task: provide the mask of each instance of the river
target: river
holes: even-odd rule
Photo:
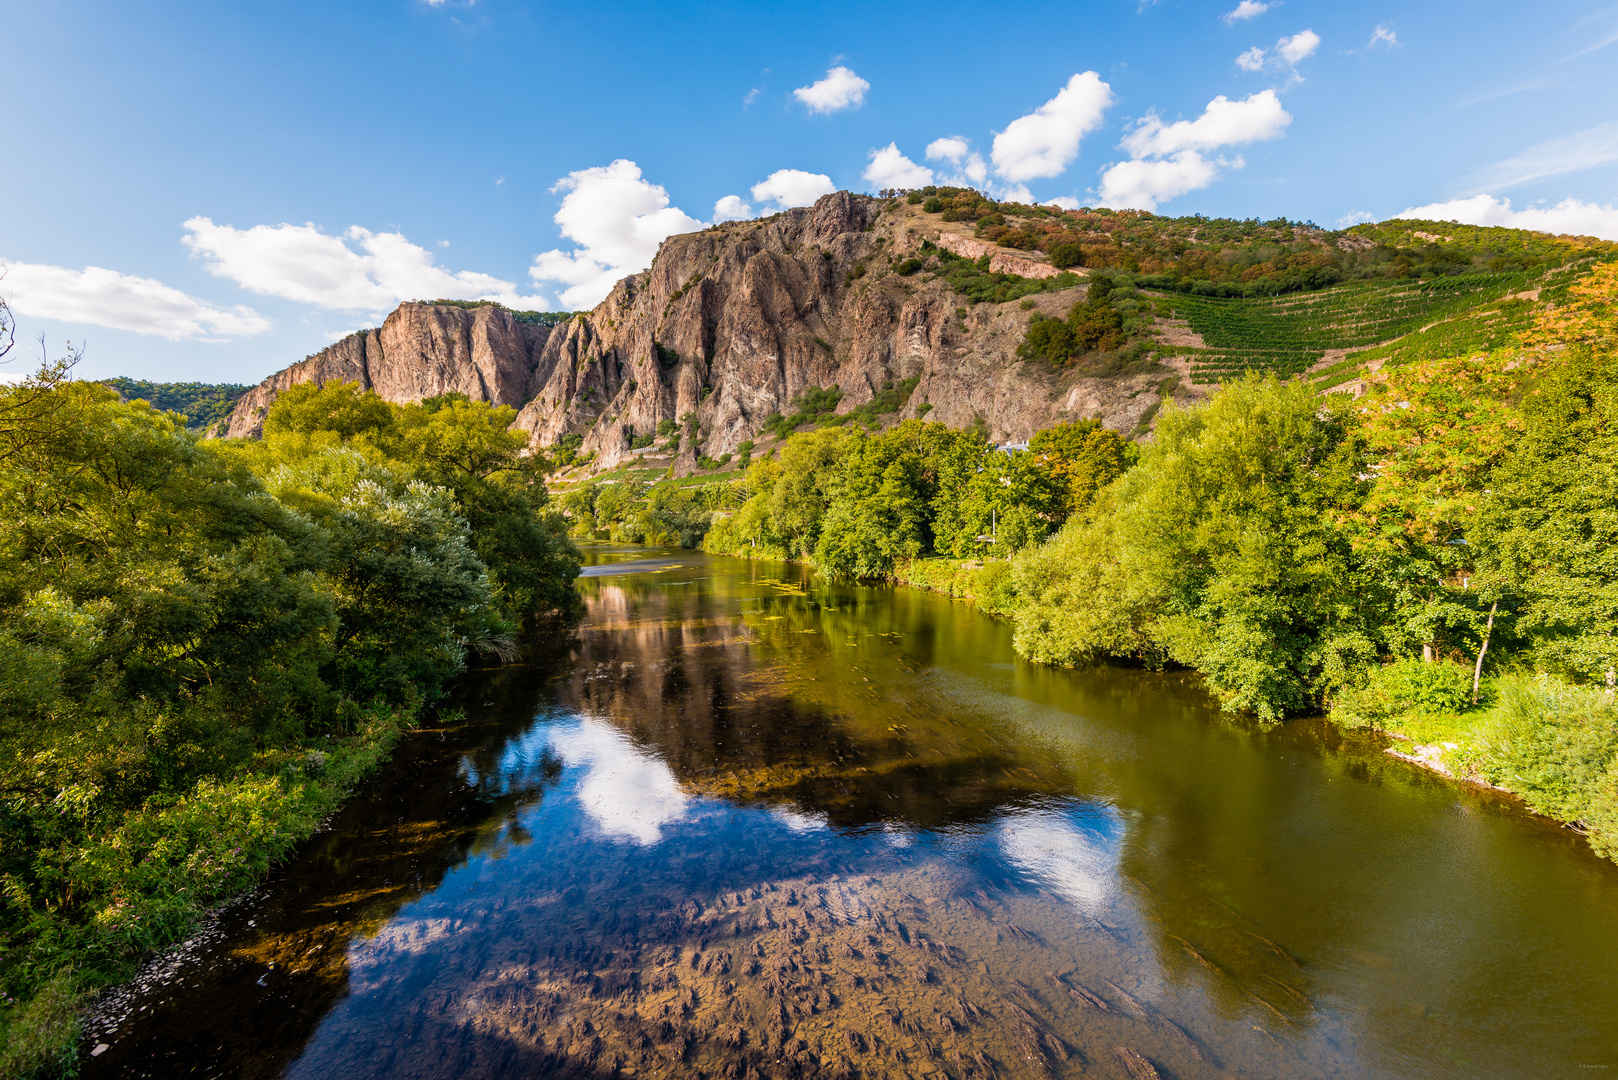
[[[800,566],[589,544],[584,621],[568,639],[536,641],[526,663],[469,673],[456,700],[465,718],[417,732],[299,856],[183,953],[150,971],[87,1033],[85,1077],[471,1078],[535,1076],[878,1077],[1546,1077],[1611,1075],[1618,1067],[1618,867],[1594,857],[1582,839],[1495,793],[1448,783],[1316,722],[1264,730],[1223,717],[1189,676],[1112,668],[1062,672],[1018,661],[1006,625],[930,592],[821,582]]]

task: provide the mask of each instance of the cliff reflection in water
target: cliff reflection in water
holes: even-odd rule
[[[464,730],[420,734],[380,782],[233,927],[205,970],[153,995],[154,1017],[134,1022],[88,1070],[153,1075],[464,1077],[536,1075],[803,1076],[1211,1076],[1236,1069],[1267,1077],[1545,1075],[1546,1064],[1593,1061],[1618,1035],[1607,972],[1618,958],[1618,874],[1534,835],[1536,826],[1485,796],[1461,794],[1303,727],[1269,735],[1213,718],[1207,702],[1177,676],[1135,671],[1058,672],[1015,663],[1006,628],[934,595],[814,583],[787,567],[675,554],[597,552],[585,589],[590,613],[563,658],[470,679]],[[1501,945],[1558,965],[1497,963]],[[1534,1025],[1505,1034],[1531,999]],[[1547,897],[1569,914],[1531,913]]]

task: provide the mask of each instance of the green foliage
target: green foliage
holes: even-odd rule
[[[1113,306],[1114,282],[1109,277],[1099,276],[1090,279],[1085,299],[1074,304],[1065,321],[1036,316],[1031,322],[1023,343],[1018,354],[1030,359],[1042,359],[1057,365],[1064,365],[1092,350],[1114,351],[1124,344],[1124,315]]]
[[[1403,659],[1372,668],[1364,684],[1344,691],[1333,704],[1332,718],[1342,726],[1354,728],[1386,728],[1391,720],[1413,713],[1460,713],[1471,704],[1473,673],[1467,666],[1444,662],[1425,662],[1414,659]]]
[[[1397,220],[1332,233],[1302,222],[1219,219],[1201,216],[1168,218],[1141,211],[1082,208],[1069,210],[994,202],[975,190],[931,186],[918,192],[925,209],[951,221],[974,221],[976,236],[1010,248],[1045,251],[1052,265],[1062,268],[1081,265],[1135,276],[1140,287],[1204,297],[1255,298],[1323,290],[1341,282],[1433,281],[1457,276],[1538,274],[1579,257],[1612,255],[1618,245],[1588,237],[1552,237],[1528,231]]]
[[[0,1011],[10,1062],[58,1038],[61,994],[119,978],[143,952],[181,937],[202,909],[247,886],[304,837],[462,667],[469,652],[505,653],[517,618],[570,604],[579,561],[546,506],[541,460],[527,455],[528,435],[510,430],[514,412],[449,396],[413,406],[393,406],[346,384],[293,388],[271,408],[262,442],[205,441],[144,401],[123,403],[101,385],[36,381],[0,389],[0,505],[10,525],[0,536],[0,988],[26,1005]]]
[[[1072,514],[1086,510],[1100,491],[1135,464],[1139,456],[1139,448],[1094,419],[1056,425],[1036,433],[1029,442],[1029,451],[1044,471],[1050,474],[1057,488],[1052,507],[1057,522],[1065,521]]]
[[[1618,355],[1575,346],[1564,358],[1548,362],[1546,374],[1523,400],[1520,422],[1505,436],[1511,447],[1491,476],[1472,539],[1482,551],[1486,573],[1516,602],[1518,631],[1529,635],[1531,656],[1545,669],[1611,683],[1618,668]]]
[[[1013,574],[1026,605],[1016,616],[1019,649],[1046,662],[1076,663],[1101,655],[1134,656],[1147,661],[1166,659],[1200,670],[1229,708],[1272,720],[1309,707],[1341,679],[1342,654],[1365,636],[1364,607],[1373,598],[1353,576],[1357,565],[1349,539],[1331,524],[1339,513],[1364,498],[1363,457],[1348,419],[1327,409],[1307,390],[1270,381],[1246,380],[1228,387],[1201,408],[1166,410],[1154,441],[1090,513],[1074,517],[1055,541],[1014,563]]]
[[[717,552],[808,559],[833,574],[864,578],[890,578],[911,561],[932,553],[960,556],[1017,550],[1044,537],[1076,503],[1088,501],[1094,485],[1110,480],[1129,458],[1117,436],[1092,423],[1046,438],[1044,453],[1003,454],[989,445],[981,429],[959,431],[911,419],[877,435],[853,426],[831,426],[793,436],[783,445],[779,460],[754,461],[746,474],[744,499],[737,513],[718,520],[703,546]]]
[[[833,574],[863,578],[889,577],[896,563],[917,557],[928,545],[929,478],[922,455],[903,439],[855,438],[847,442],[848,452],[826,482],[826,507],[814,551],[815,561]]]
[[[330,433],[343,443],[360,438],[376,446],[393,446],[399,436],[398,415],[394,406],[376,395],[365,391],[355,382],[334,382],[322,386],[312,383],[300,383],[288,388],[279,395],[264,422],[264,434],[268,437],[284,434],[310,436],[319,433]]]
[[[824,424],[832,419],[844,392],[839,388],[810,386],[800,393],[793,403],[794,413],[784,416],[778,413],[771,414],[764,422],[764,431],[773,435],[778,439],[785,439],[796,429],[806,424]]]
[[[1611,690],[1577,687],[1548,676],[1534,678],[1510,677],[1499,680],[1498,703],[1478,725],[1477,768],[1488,780],[1521,794],[1536,811],[1581,826],[1589,832],[1592,847],[1599,853],[1618,860],[1618,704]]]
[[[204,430],[229,417],[237,400],[251,388],[243,384],[157,383],[114,376],[100,381],[116,390],[126,400],[144,400],[160,410],[186,415],[189,428]]]
[[[1080,244],[1072,242],[1059,242],[1050,247],[1047,254],[1052,265],[1062,269],[1081,266],[1085,265],[1083,250]]]
[[[11,1012],[0,1032],[0,1075],[24,1079],[77,1075],[77,1041],[80,1029],[78,1008],[84,996],[73,968],[69,965],[58,969],[29,1000]]]
[[[582,433],[568,433],[559,437],[555,445],[556,449],[556,461],[559,467],[568,467],[578,462],[578,451],[585,439]]]
[[[879,423],[882,416],[897,412],[905,407],[919,382],[919,377],[911,377],[896,384],[886,383],[871,400],[843,415],[826,422],[835,423],[857,423],[872,429]]]
[[[593,480],[575,487],[558,498],[574,535],[583,538],[610,539],[619,542],[697,547],[707,533],[712,520],[712,508],[706,503],[702,490],[672,480],[651,484],[628,478],[619,480]]]
[[[940,557],[925,557],[912,560],[895,567],[895,578],[899,583],[940,592],[953,597],[971,599],[985,612],[994,615],[1007,615],[1015,608],[1016,598],[1011,588],[1010,565],[1005,559],[970,559],[962,560]]]
[[[436,306],[451,306],[471,310],[483,307],[494,307],[508,312],[517,322],[541,326],[554,327],[580,313],[562,311],[558,312],[545,312],[511,309],[494,301],[486,300],[466,300],[438,299],[430,302]]]

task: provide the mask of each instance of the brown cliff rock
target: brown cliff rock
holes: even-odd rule
[[[791,412],[795,398],[811,387],[840,387],[842,412],[857,408],[889,386],[911,378],[919,380],[907,406],[889,419],[922,416],[961,428],[980,422],[995,439],[1021,440],[1055,422],[1092,416],[1121,431],[1132,431],[1153,409],[1166,368],[1122,378],[1092,377],[1021,362],[1015,353],[1035,312],[1060,317],[1083,293],[1083,287],[1032,297],[1033,304],[971,304],[931,274],[899,275],[890,266],[942,237],[937,219],[903,203],[842,192],[759,221],[729,223],[665,240],[650,269],[622,280],[599,306],[550,328],[523,324],[502,309],[403,304],[380,328],[345,340],[270,379],[244,397],[230,423],[229,435],[255,435],[273,395],[293,383],[354,377],[391,401],[412,401],[456,389],[472,398],[521,407],[515,426],[533,433],[539,446],[576,433],[604,468],[629,457],[632,437],[653,433],[662,421],[700,424],[698,438],[684,437],[678,466],[692,468],[699,453],[717,457],[759,434],[771,414]],[[1022,253],[984,248],[1028,277],[1055,273],[1049,265]],[[950,232],[950,245],[982,242]]]
[[[259,435],[268,406],[282,390],[300,383],[355,382],[391,401],[408,402],[457,391],[474,400],[519,407],[528,400],[537,357],[550,329],[521,322],[509,312],[491,305],[470,309],[449,305],[405,303],[388,316],[381,328],[358,332],[265,380],[239,400],[224,430],[227,437],[253,437]]]

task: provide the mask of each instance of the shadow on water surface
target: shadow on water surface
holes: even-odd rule
[[[1618,998],[1607,977],[1618,963],[1618,874],[1493,797],[1436,783],[1365,747],[1303,724],[1266,733],[1223,722],[1184,679],[1141,671],[1060,672],[1016,662],[1005,627],[933,594],[817,583],[794,567],[640,549],[595,549],[583,590],[590,610],[574,641],[538,643],[531,664],[466,677],[466,724],[421,732],[257,900],[226,915],[220,938],[137,998],[87,1075],[280,1077],[727,1076],[1217,1076],[1519,1076],[1616,1061]]]

